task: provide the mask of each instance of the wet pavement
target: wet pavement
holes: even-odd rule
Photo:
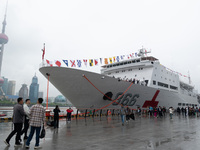
[[[116,116],[112,117],[94,117],[94,120],[92,117],[82,118],[77,120],[73,120],[68,125],[65,120],[60,120],[60,128],[56,129],[52,127],[46,127],[46,135],[45,139],[41,139],[40,142],[41,149],[48,150],[91,150],[147,150],[195,150],[200,148],[200,117],[186,117],[173,115],[173,120],[170,120],[168,116],[162,118],[136,117],[135,121],[131,120],[128,124],[127,122],[123,127],[121,123],[120,117]],[[12,122],[0,122],[0,150],[21,150],[25,149],[24,146],[14,148],[14,141],[15,137],[12,138],[10,142],[11,146],[7,148],[3,141],[11,131],[12,127]],[[34,149],[35,139],[35,135],[31,141],[30,150]]]

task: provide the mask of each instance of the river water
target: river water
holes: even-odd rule
[[[6,117],[7,118],[12,117],[13,113],[13,107],[8,107],[10,106],[6,107],[0,107],[0,114],[5,114],[6,116],[0,118],[5,118]],[[60,111],[60,115],[66,115],[67,112],[65,111],[70,107],[59,107],[61,112]],[[52,115],[53,115],[53,109],[55,109],[55,107],[48,107],[48,110],[50,110]],[[76,114],[77,110],[75,107],[71,107],[73,110],[72,114]],[[45,107],[44,107],[45,109],[47,108]]]

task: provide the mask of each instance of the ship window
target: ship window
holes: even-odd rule
[[[197,104],[194,105],[197,106]]]
[[[127,63],[130,64],[132,62],[130,61]]]
[[[170,89],[177,90],[179,88],[171,85],[170,85]]]
[[[153,85],[156,85],[156,81],[153,80]]]
[[[125,72],[125,70],[122,70],[122,72]]]
[[[183,103],[183,106],[185,106],[185,103]]]
[[[124,62],[124,64],[127,64],[127,62]]]
[[[162,83],[163,82],[158,82],[158,85],[163,87],[168,88],[168,84]]]
[[[135,61],[140,62],[139,58],[138,60]]]
[[[116,65],[119,66],[119,63]]]
[[[120,63],[120,65],[123,65],[123,63]]]
[[[108,75],[111,75],[111,73],[108,73]]]
[[[167,78],[164,79],[167,80]]]
[[[116,73],[119,73],[119,71],[116,71]]]
[[[130,71],[132,71],[132,69],[127,70]]]
[[[186,104],[187,107],[189,104]]]
[[[135,63],[135,60],[133,60],[132,63]]]
[[[181,106],[181,103],[178,103],[179,106]]]

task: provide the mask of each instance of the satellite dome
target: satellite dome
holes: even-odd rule
[[[7,35],[6,35],[2,33],[0,33],[0,44],[6,44],[8,42],[8,38]]]

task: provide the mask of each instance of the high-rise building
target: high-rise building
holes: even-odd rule
[[[8,84],[7,95],[15,95],[15,91],[16,81],[12,81],[14,80],[8,82]]]
[[[7,95],[8,83],[8,78],[2,77],[4,81],[3,86],[2,84],[2,89],[5,95]],[[3,94],[0,90],[0,95],[4,95]]]
[[[29,98],[28,95],[28,88],[26,84],[22,84],[22,86],[19,91],[19,97],[21,97],[25,100],[24,101]]]
[[[39,86],[38,81],[38,77],[37,79],[36,75],[32,78],[32,82],[29,89],[29,98],[32,103],[36,103],[38,99]]]

